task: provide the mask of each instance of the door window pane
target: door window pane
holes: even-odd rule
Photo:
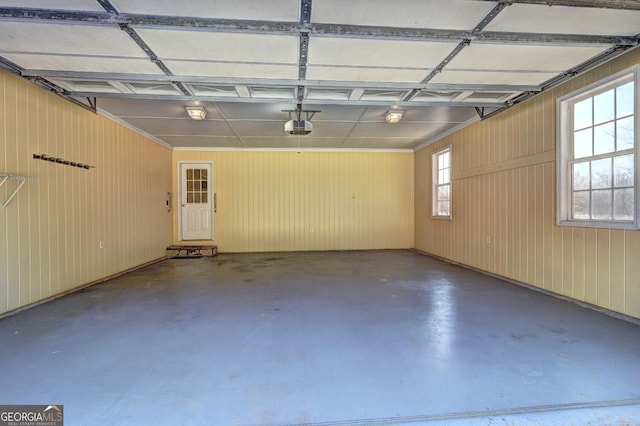
[[[187,180],[186,184],[187,192],[187,203],[208,203],[208,176],[207,169],[187,169]]]

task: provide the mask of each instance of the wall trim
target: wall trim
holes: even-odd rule
[[[205,151],[220,152],[299,152],[330,153],[346,153],[344,152],[355,153],[414,153],[414,149],[378,149],[356,148],[243,148],[221,147],[174,147],[172,151],[191,152],[201,152]]]
[[[165,256],[151,260],[133,267],[124,270],[84,284],[46,298],[20,307],[0,314],[0,320],[17,314],[43,304],[50,302],[54,300],[74,293],[85,289],[94,285],[108,281],[126,274],[143,268],[167,259],[166,254]]]
[[[441,261],[486,275],[515,285],[565,301],[575,304],[581,307],[589,309],[606,315],[612,317],[632,323],[640,326],[640,318],[638,318],[615,311],[557,293],[520,281],[516,280],[478,268],[446,258],[424,251],[418,249],[414,249],[415,252]]]
[[[541,153],[506,161],[499,163],[470,169],[452,174],[452,179],[463,179],[488,174],[537,165],[554,162],[556,159],[556,155],[555,151],[547,151]]]

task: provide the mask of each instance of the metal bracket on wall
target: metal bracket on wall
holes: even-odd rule
[[[13,192],[8,198],[2,206],[3,210],[5,209],[23,185],[28,181],[35,181],[36,178],[28,176],[8,174],[0,174],[0,179],[2,179],[0,182],[0,188],[9,180],[16,180],[21,181],[17,187]]]

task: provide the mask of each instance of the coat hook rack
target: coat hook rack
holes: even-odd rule
[[[96,167],[93,166],[68,160],[61,158],[50,156],[46,154],[33,154],[33,158],[35,159],[47,161],[70,166],[75,167],[82,168],[88,170]]]
[[[36,178],[28,176],[9,174],[0,174],[0,179],[2,179],[0,182],[0,188],[9,180],[17,180],[21,182],[8,198],[2,206],[3,210],[5,210],[10,202],[14,197],[23,185],[28,181],[35,181]]]

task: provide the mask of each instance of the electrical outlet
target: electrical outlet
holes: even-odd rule
[[[491,238],[490,236],[486,236],[485,239],[485,243],[488,245],[492,244],[491,243]]]
[[[104,249],[105,247],[105,242],[102,240],[100,240],[99,243],[99,247],[100,249]]]
[[[310,233],[313,233],[314,232],[314,228],[312,227],[310,227],[309,230]]]

